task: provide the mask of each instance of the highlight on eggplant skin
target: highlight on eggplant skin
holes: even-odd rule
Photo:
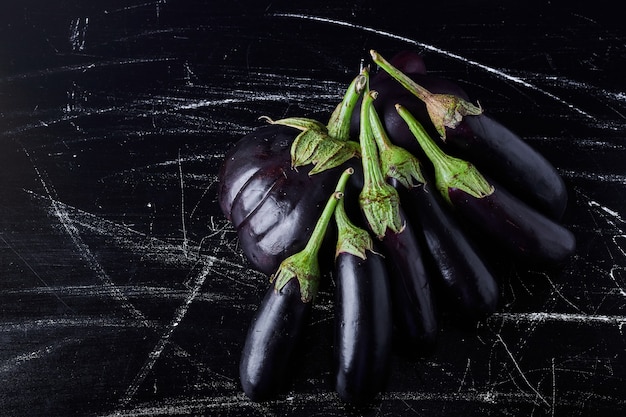
[[[364,405],[370,402],[384,389],[389,375],[392,335],[392,318],[390,293],[387,270],[382,257],[375,252],[367,252],[366,259],[344,252],[339,254],[336,261],[335,344],[335,387],[339,396],[344,402],[354,405]]]
[[[480,198],[474,197],[461,190],[453,188],[448,189],[448,194],[455,211],[464,219],[491,239],[494,245],[504,245],[515,256],[540,265],[558,265],[563,263],[575,253],[576,247],[576,240],[574,235],[569,229],[545,216],[511,194],[505,188],[495,184],[493,194]]]
[[[402,190],[403,199],[411,209],[411,219],[414,219],[426,244],[430,258],[435,265],[447,294],[453,302],[455,308],[471,320],[481,320],[496,310],[500,296],[498,283],[457,219],[436,190],[431,190],[428,183],[421,186]]]
[[[304,303],[301,299],[300,289],[297,279],[291,279],[280,291],[276,290],[275,285],[271,284],[249,328],[241,356],[239,370],[240,382],[244,392],[251,400],[259,402],[269,400],[283,389],[294,359],[293,355],[310,315],[312,302]]]
[[[268,275],[275,271],[282,260],[304,248],[328,197],[344,168],[350,164],[309,176],[310,167],[302,167],[297,170],[291,168],[290,146],[299,133],[297,129],[280,125],[267,125],[259,128],[240,139],[227,155],[219,173],[220,184],[218,194],[218,201],[225,215],[236,229],[240,244],[246,257],[255,269]]]

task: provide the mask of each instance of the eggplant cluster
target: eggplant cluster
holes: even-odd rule
[[[343,401],[357,405],[371,402],[386,385],[392,347],[411,352],[427,352],[435,347],[439,324],[435,293],[441,289],[443,298],[472,320],[481,320],[498,309],[499,285],[476,242],[478,236],[494,248],[533,265],[561,266],[575,252],[575,236],[560,223],[567,204],[567,190],[555,167],[518,136],[488,116],[455,83],[427,74],[422,58],[414,52],[401,52],[388,61],[374,51],[369,51],[378,70],[373,76],[366,67],[354,79],[326,124],[300,116],[278,120],[266,119],[269,123],[240,139],[226,156],[219,174],[220,186],[218,198],[222,211],[237,231],[242,249],[253,268],[270,275],[270,285],[249,329],[240,362],[240,379],[243,390],[254,402],[270,399],[284,389],[297,358],[293,355],[305,329],[322,277],[332,273],[335,283],[335,316],[334,371],[336,392]]]

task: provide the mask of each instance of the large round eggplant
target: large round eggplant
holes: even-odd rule
[[[310,315],[312,303],[302,301],[298,280],[292,279],[279,291],[271,284],[249,329],[242,352],[239,371],[241,384],[245,394],[254,401],[262,401],[270,399],[278,393],[289,379],[289,372],[293,361],[293,355]]]
[[[345,166],[335,168],[313,175],[309,175],[312,165],[292,170],[290,151],[293,142],[300,132],[298,129],[282,125],[267,125],[259,128],[239,140],[226,157],[219,174],[220,184],[218,199],[223,212],[236,229],[243,252],[255,268],[266,274],[272,274],[283,259],[301,250],[308,240],[327,199]]]
[[[453,309],[461,312],[471,320],[482,319],[496,310],[499,297],[499,288],[497,282],[488,267],[467,235],[456,217],[442,199],[436,189],[432,189],[428,183],[424,185],[401,190],[402,199],[411,210],[411,218],[418,226],[419,232],[423,237],[432,261],[435,266],[443,283],[443,287],[451,300],[453,305]]]
[[[409,111],[424,125],[428,132],[443,137],[447,148],[456,155],[473,163],[487,174],[496,179],[523,200],[552,218],[559,220],[563,215],[568,199],[566,187],[562,178],[550,162],[516,134],[486,114],[481,109],[470,104],[468,96],[457,84],[425,73],[405,73],[372,50],[374,61],[399,82],[395,87],[388,77],[372,77],[370,87],[380,92],[376,105],[391,139],[410,150],[415,151],[415,143],[411,143],[412,137],[406,126],[395,110],[395,104],[400,104]],[[441,120],[452,115],[452,120]]]

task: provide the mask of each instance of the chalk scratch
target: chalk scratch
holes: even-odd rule
[[[506,72],[467,58],[460,55],[426,43],[420,42],[410,38],[382,30],[371,27],[340,20],[318,16],[290,13],[276,13],[269,15],[274,17],[291,18],[327,23],[360,30],[415,45],[432,52],[437,53],[473,66],[479,68],[500,78],[514,83],[542,94],[564,105],[570,109],[589,119],[596,120],[596,118],[590,114],[557,96],[519,77],[514,76]]]

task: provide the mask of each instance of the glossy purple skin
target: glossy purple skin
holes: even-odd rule
[[[363,405],[372,401],[378,393],[383,390],[389,374],[392,334],[392,316],[389,280],[383,258],[379,255],[369,252],[365,260],[348,253],[342,253],[337,257],[336,266],[335,339],[336,391],[343,401],[353,405]]]
[[[568,196],[565,184],[555,167],[544,157],[516,134],[484,113],[476,116],[465,116],[456,128],[446,128],[446,142],[440,144],[446,151],[473,163],[483,172],[493,177],[521,198],[554,219],[561,219],[566,208]],[[392,142],[404,147],[417,155],[421,155],[421,151],[404,120],[397,113],[395,104],[401,104],[419,120],[433,138],[439,137],[422,102],[403,88],[400,84],[386,77],[379,81],[377,77],[373,77],[369,87],[379,93],[374,105],[382,116],[383,122]],[[467,94],[457,85],[450,81],[424,74],[412,74],[411,78],[433,93],[454,95],[469,101]]]
[[[496,311],[499,298],[499,289],[498,284],[491,272],[462,228],[457,219],[443,200],[437,190],[431,190],[429,185],[425,185],[402,191],[403,200],[411,210],[410,216],[419,227],[433,262],[440,275],[447,293],[451,299],[453,307],[459,310],[471,320],[481,319]]]
[[[482,198],[477,198],[455,188],[448,188],[448,194],[456,213],[471,224],[482,234],[490,239],[493,245],[506,247],[510,252],[519,257],[539,264],[556,265],[563,263],[574,254],[576,246],[575,237],[571,231],[532,208],[514,196],[505,189],[496,184],[494,193]]]
[[[300,287],[297,279],[291,279],[279,292],[275,290],[274,285],[270,286],[248,331],[239,366],[240,381],[244,392],[251,400],[259,402],[271,399],[283,388],[290,378],[289,374],[294,357],[294,352],[309,318],[312,303],[305,303],[301,301]]]
[[[238,141],[234,148],[227,154],[219,174],[220,185],[218,199],[222,211],[236,229],[243,252],[256,269],[269,275],[275,272],[282,260],[304,248],[324,207],[345,167],[339,167],[311,176],[307,175],[313,165],[291,169],[290,146],[299,133],[298,129],[277,125],[268,125],[255,130]]]
[[[401,209],[402,222],[407,226],[399,233],[388,231],[381,242],[381,248],[386,259],[389,271],[395,322],[401,339],[406,348],[418,351],[430,351],[435,344],[438,330],[438,324],[431,284],[424,262],[424,249],[417,239],[413,227]]]

